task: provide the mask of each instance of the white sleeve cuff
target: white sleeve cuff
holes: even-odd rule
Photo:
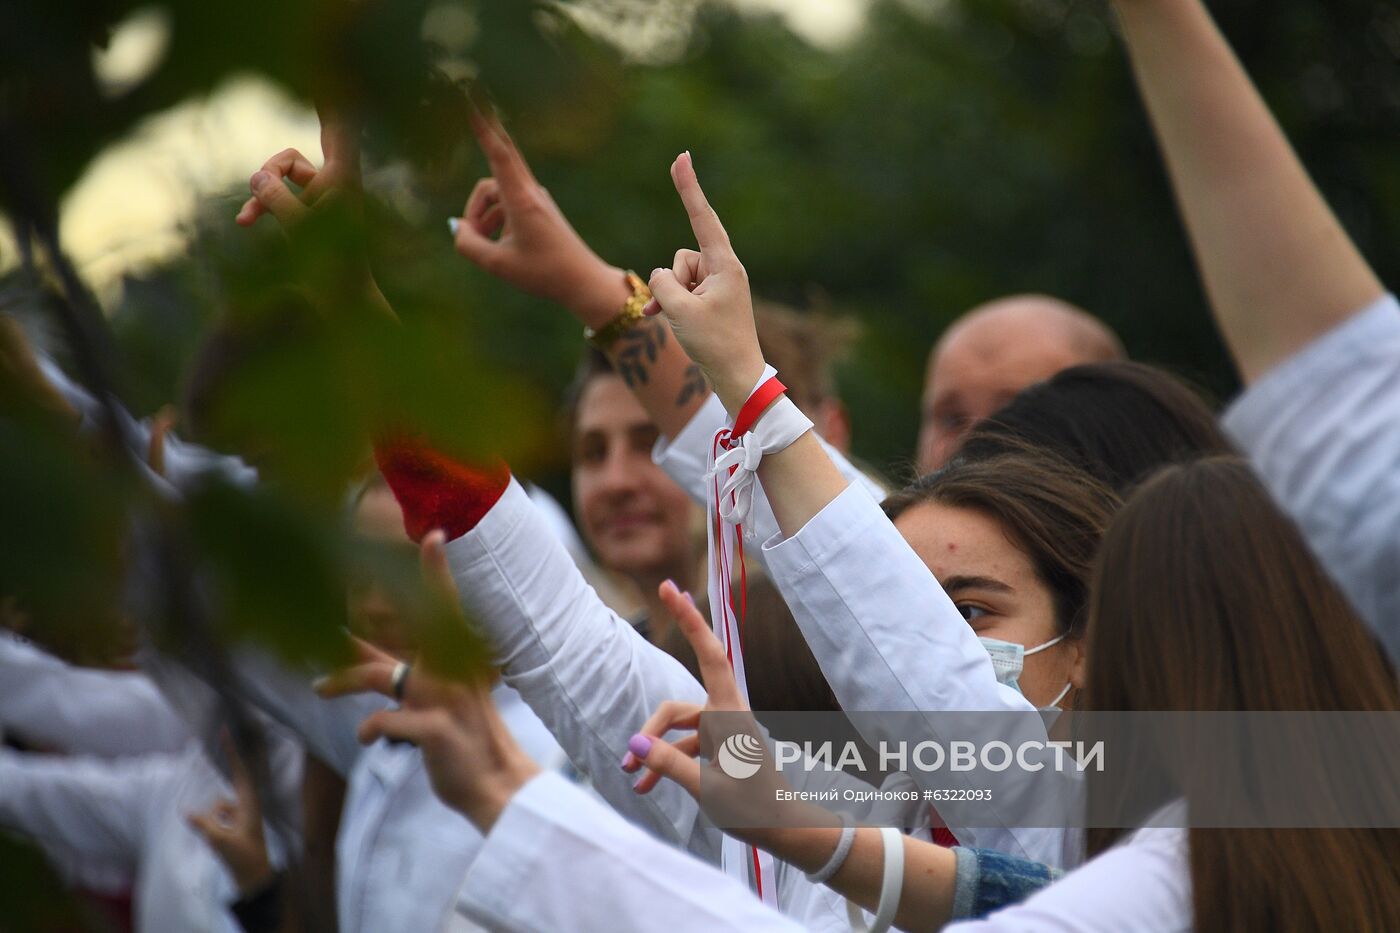
[[[1343,377],[1374,360],[1400,356],[1400,306],[1394,296],[1387,294],[1270,370],[1235,401],[1222,416],[1222,424],[1242,448],[1252,452],[1264,444],[1278,425],[1282,413],[1299,411],[1310,400],[1327,391],[1333,380]]]
[[[864,483],[850,482],[844,491],[825,506],[794,535],[785,539],[779,531],[763,542],[762,549],[771,571],[776,574],[781,568],[794,575],[803,573],[847,547],[851,541],[861,537],[873,522],[889,521]]]

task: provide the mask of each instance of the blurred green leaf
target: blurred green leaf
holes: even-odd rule
[[[0,877],[4,878],[7,895],[3,929],[8,933],[51,933],[56,930],[75,931],[102,931],[110,928],[100,922],[92,910],[82,907],[71,896],[39,850],[31,845],[7,834],[0,833]]]
[[[230,639],[249,637],[274,649],[287,659],[330,668],[347,660],[344,630],[346,623],[343,525],[269,489],[246,490],[211,480],[190,493],[186,503],[191,537],[208,575],[224,630]]]

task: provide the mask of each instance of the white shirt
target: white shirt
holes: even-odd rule
[[[714,435],[729,423],[727,412],[716,394],[712,393],[674,438],[659,437],[653,449],[653,461],[699,505],[706,507],[708,459]],[[753,505],[745,526],[747,540],[764,541],[778,532],[778,525],[770,505],[759,484],[755,484]],[[862,486],[876,502],[884,499],[885,491],[881,485],[860,471],[842,454],[823,440],[818,438],[824,449],[841,474],[850,482]]]
[[[765,494],[757,488],[749,521],[751,536],[764,543],[758,554],[784,598],[842,708],[848,711],[1035,711],[1017,690],[998,683],[986,650],[926,566],[880,509],[876,499],[884,494],[839,453],[822,442],[830,458],[851,485],[791,538],[784,541]],[[725,425],[727,416],[720,401],[713,395],[674,439],[658,442],[652,456],[695,500],[704,503],[708,452],[715,432]],[[983,847],[1059,867],[1078,860],[1065,831],[1001,826],[975,827],[949,827],[963,845]],[[882,740],[914,742],[928,737],[879,733],[880,717],[857,717],[852,721],[874,747]],[[949,786],[948,774],[920,772],[910,775],[922,786],[939,791]],[[930,736],[937,737],[936,719],[929,719]]]
[[[733,878],[647,835],[554,774],[535,777],[514,796],[487,836],[480,857],[470,870],[462,888],[462,902],[476,921],[493,930],[529,932],[566,930],[653,933],[711,933],[715,930],[798,931],[810,928],[766,906]]]
[[[0,823],[36,840],[59,865],[81,864],[93,869],[80,874],[82,883],[110,892],[132,887],[136,930],[142,933],[163,933],[174,930],[198,933],[242,933],[227,907],[238,897],[235,882],[219,858],[186,822],[187,815],[210,808],[219,797],[232,797],[232,790],[195,744],[174,755],[150,755],[112,760],[17,753],[0,749]],[[269,830],[269,857],[275,866],[284,862]],[[105,877],[98,877],[97,866],[106,868]]]
[[[385,699],[371,694],[324,701],[311,690],[308,677],[291,671],[268,656],[245,650],[234,659],[244,690],[259,707],[302,737],[308,750],[348,780],[337,843],[337,906],[341,933],[376,933],[388,930],[440,931],[452,920],[461,879],[481,846],[481,837],[472,824],[434,795],[418,748],[379,741],[365,748],[355,738],[357,726],[371,712],[389,704]],[[502,684],[492,692],[510,731],[543,767],[556,767],[561,756],[536,716]]]
[[[18,735],[28,741],[74,753],[111,757],[178,751],[191,739],[190,729],[146,675],[137,672],[105,670],[70,665],[11,633],[0,631],[0,730]]]
[[[705,703],[705,689],[673,658],[648,642],[625,620],[606,607],[587,584],[519,483],[513,479],[504,494],[474,529],[447,544],[447,556],[467,613],[481,625],[491,642],[504,677],[534,710],[600,796],[624,817],[709,862],[719,862],[722,835],[680,786],[664,780],[647,796],[631,791],[633,779],[618,768],[629,739],[664,700]],[[779,906],[811,929],[848,931],[843,898],[826,888],[810,884],[801,872],[779,862],[776,869]]]
[[[1224,417],[1224,425],[1248,456],[1276,501],[1296,521],[1319,560],[1396,662],[1400,662],[1400,485],[1400,305],[1388,294],[1268,372],[1234,403]]]
[[[558,778],[546,775],[534,779],[516,794],[488,834],[480,858],[467,875],[462,894],[475,919],[491,928],[512,931],[593,930],[684,933],[729,929],[749,931],[790,931],[810,928],[767,907],[728,875],[659,844],[571,788],[550,786]],[[1193,928],[1185,832],[1179,829],[1144,829],[1025,900],[979,920],[952,924],[944,929],[966,933],[1170,933]]]
[[[998,910],[982,919],[957,922],[943,928],[958,933],[1186,933],[1194,928],[1194,907],[1189,862],[1189,835],[1183,827],[1187,813],[1185,802],[1178,801],[1165,806],[1147,821],[1149,825],[1017,904]]]

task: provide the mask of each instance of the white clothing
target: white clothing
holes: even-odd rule
[[[195,744],[175,755],[150,755],[112,760],[17,753],[0,749],[0,823],[36,840],[59,865],[83,864],[78,881],[109,893],[132,887],[136,930],[143,933],[177,930],[198,933],[241,933],[241,928],[227,909],[239,896],[234,881],[217,855],[186,822],[187,815],[208,809],[221,797],[232,797],[232,790]],[[269,859],[277,867],[285,862],[269,831]],[[99,879],[96,866],[105,867],[105,876]]]
[[[567,800],[577,789],[549,786],[557,777],[542,775],[518,791],[487,836],[480,859],[469,872],[461,894],[476,920],[492,928],[513,931],[579,930],[648,931],[663,927],[670,933],[732,929],[751,931],[789,931],[807,928],[761,904],[745,887],[711,866],[698,863],[655,842],[588,799]],[[1141,829],[1122,844],[1088,862],[1021,902],[978,920],[952,924],[944,929],[961,933],[1012,933],[1169,933],[1192,929],[1192,907],[1184,829]]]
[[[468,873],[461,893],[464,906],[475,920],[490,929],[518,932],[573,930],[617,933],[665,930],[669,933],[710,933],[715,930],[798,931],[808,928],[761,903],[746,887],[724,873],[650,837],[557,776],[543,773],[530,781],[512,799],[487,836],[479,858]]]
[[[337,843],[337,906],[341,933],[373,933],[384,930],[441,931],[451,920],[462,878],[480,848],[481,836],[471,823],[435,797],[417,747],[380,741],[363,748],[355,738],[357,726],[369,713],[390,703],[378,695],[359,695],[324,701],[311,690],[309,677],[291,671],[266,655],[247,650],[238,653],[235,661],[242,687],[254,703],[305,740],[307,749],[348,780]],[[511,733],[543,768],[556,766],[561,756],[540,722],[510,688],[499,684],[492,694]]]
[[[1245,452],[1280,507],[1296,521],[1320,561],[1395,661],[1400,662],[1400,485],[1400,305],[1388,294],[1268,372],[1232,404],[1222,423]]]
[[[1001,909],[981,919],[957,922],[943,928],[950,933],[1151,933],[1184,933],[1195,927],[1186,830],[1177,828],[1147,828],[1137,830],[1128,840],[1086,862],[1018,904]]]
[[[138,672],[95,669],[71,665],[9,632],[0,632],[0,729],[31,742],[72,753],[114,757],[178,751],[191,739],[190,729],[147,676]]]
[[[843,710],[926,712],[927,736],[885,733],[881,717],[853,717],[852,722],[872,746],[931,738],[941,742],[936,714],[947,711],[1033,713],[1035,709],[1018,690],[998,682],[988,653],[929,570],[861,485],[852,483],[789,539],[775,534],[761,546],[770,577],[782,594]],[[962,845],[982,847],[1057,867],[1074,861],[1061,828],[971,827],[949,826]],[[955,774],[915,769],[910,775],[923,789],[946,789]],[[1038,721],[1026,716],[1018,721],[1045,739]],[[907,717],[893,717],[889,722],[907,725]]]
[[[552,531],[576,562],[583,566],[591,562],[588,551],[568,514],[560,503],[548,492],[534,483],[526,483],[525,488],[532,502],[541,512],[546,519]]]
[[[506,683],[515,688],[540,717],[596,791],[618,812],[666,841],[679,845],[708,862],[719,861],[722,833],[699,812],[697,804],[679,785],[664,780],[647,796],[631,791],[632,778],[618,768],[629,739],[664,700],[705,703],[705,690],[675,659],[649,643],[625,620],[606,607],[584,580],[518,482],[514,481],[474,529],[447,544],[446,554],[468,615],[479,623],[490,639]],[[778,901],[783,911],[815,930],[848,931],[843,899],[825,887],[812,885],[800,871],[779,863],[776,868]]]
[[[998,683],[986,651],[932,574],[880,510],[876,500],[884,493],[824,441],[828,456],[851,485],[792,537],[784,542],[765,493],[757,489],[746,535],[765,543],[756,552],[787,603],[840,705],[847,711],[1034,711],[1034,707],[1016,690]],[[714,434],[728,422],[723,405],[713,395],[675,438],[658,440],[653,459],[697,501],[704,503],[708,454]],[[1059,867],[1076,861],[1075,847],[1064,830],[1005,827],[951,827],[963,845],[983,847]],[[874,733],[878,717],[857,719],[871,745],[924,738]],[[947,775],[922,772],[913,778],[934,790],[947,788]]]
[[[706,507],[708,459],[714,435],[729,422],[727,412],[716,394],[711,393],[705,402],[674,438],[659,437],[652,452],[654,462],[698,504]],[[752,509],[745,524],[745,540],[764,541],[778,532],[778,526],[767,498],[756,484]],[[823,448],[847,481],[861,485],[876,502],[884,499],[885,491],[881,485],[860,471],[837,450],[818,437]]]

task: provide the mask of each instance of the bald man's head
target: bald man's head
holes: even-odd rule
[[[993,301],[968,311],[946,330],[931,352],[926,373],[917,464],[921,474],[941,466],[955,452],[972,426],[1004,405],[1021,390],[1074,365],[1125,358],[1122,344],[1108,327],[1084,311],[1058,299],[1041,295],[1017,295]]]

